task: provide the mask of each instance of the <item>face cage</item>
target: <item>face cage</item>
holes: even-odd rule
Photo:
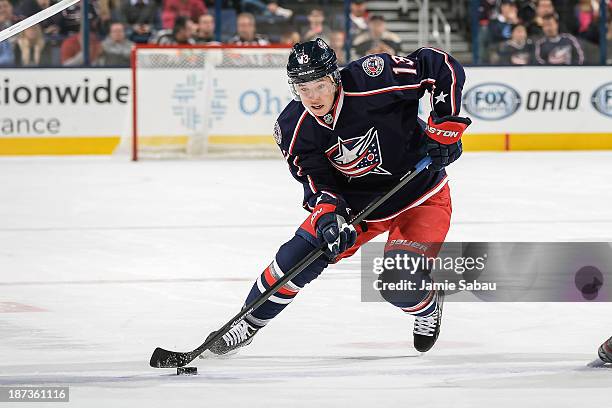
[[[293,100],[297,101],[301,101],[301,99],[296,89],[295,88],[295,83],[290,79],[289,78],[288,83],[289,89],[293,98]],[[337,68],[335,71],[325,76],[326,77],[330,77],[335,85],[339,86],[341,82],[340,72]],[[319,78],[318,78],[314,80],[321,79]],[[309,82],[311,81],[306,81]]]

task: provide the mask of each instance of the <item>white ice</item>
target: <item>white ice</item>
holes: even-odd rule
[[[434,350],[419,357],[412,347],[412,320],[387,304],[361,303],[357,256],[325,271],[321,277],[303,290],[292,304],[255,338],[253,344],[229,360],[196,360],[199,376],[177,377],[172,369],[151,369],[147,362],[155,346],[190,351],[239,309],[253,281],[306,214],[300,207],[301,188],[289,175],[283,160],[251,160],[153,161],[134,163],[115,158],[29,158],[0,160],[0,385],[70,385],[70,407],[176,407],[191,403],[199,407],[538,407],[611,407],[612,369],[585,369],[600,343],[612,334],[612,303],[447,303],[441,337]],[[449,169],[454,209],[449,241],[612,241],[611,152],[550,153],[468,153]]]

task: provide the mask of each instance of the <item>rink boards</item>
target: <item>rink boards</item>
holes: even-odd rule
[[[612,149],[612,76],[610,67],[468,67],[461,114],[470,116],[474,123],[464,137],[464,148],[469,151],[538,150],[591,150]],[[127,69],[92,69],[7,69],[0,71],[0,155],[57,154],[111,154],[127,150],[132,134],[131,70]],[[138,98],[139,134],[143,143],[157,144],[166,139],[184,143],[191,133],[206,130],[210,146],[273,146],[272,130],[275,119],[290,99],[283,69],[273,68],[262,69],[226,68],[214,70],[212,79],[193,69],[157,70],[145,74],[140,83],[147,84]],[[423,98],[421,117],[427,117],[429,98]]]

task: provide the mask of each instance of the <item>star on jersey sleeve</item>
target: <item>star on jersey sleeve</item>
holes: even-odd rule
[[[351,63],[346,67],[352,72],[347,78],[346,94],[350,96],[373,96],[380,95],[380,98],[372,98],[372,104],[380,105],[400,98],[409,101],[415,101],[421,98],[427,89],[431,94],[430,101],[432,108],[439,116],[458,115],[460,110],[462,89],[465,79],[465,74],[462,66],[452,56],[438,49],[426,47],[421,48],[406,56],[401,56],[385,54],[377,54],[364,57]]]

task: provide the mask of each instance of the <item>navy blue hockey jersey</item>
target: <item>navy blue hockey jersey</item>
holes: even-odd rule
[[[418,115],[419,100],[427,89],[431,92],[430,104],[439,116],[459,115],[462,88],[465,78],[463,67],[448,54],[434,48],[421,48],[405,57],[382,54],[370,55],[349,63],[341,72],[341,87],[333,114],[323,119],[313,114],[298,101],[291,101],[279,116],[274,128],[275,138],[289,166],[291,173],[304,187],[303,206],[311,211],[322,191],[342,196],[354,212],[358,212],[373,199],[394,187],[402,176],[425,155],[423,147],[426,139]],[[446,172],[425,170],[369,217],[370,221],[387,219],[408,208],[415,206],[442,188],[446,182]]]

